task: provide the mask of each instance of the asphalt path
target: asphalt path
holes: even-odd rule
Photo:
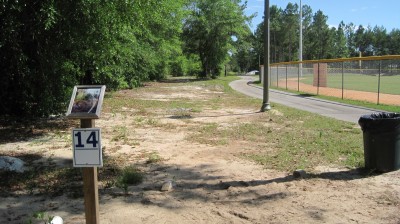
[[[276,103],[294,108],[301,110],[307,111],[340,120],[349,122],[358,123],[359,118],[363,115],[368,115],[374,113],[385,112],[381,111],[362,107],[344,104],[332,101],[324,100],[311,97],[274,90],[270,89],[269,96],[270,102]],[[235,90],[249,96],[261,99],[263,99],[263,88],[259,86],[251,84],[253,81],[253,77],[249,76],[239,76],[243,79],[231,82],[230,86]]]

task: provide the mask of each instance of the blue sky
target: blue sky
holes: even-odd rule
[[[357,26],[362,25],[365,27],[369,25],[373,27],[376,25],[385,27],[389,33],[393,28],[400,29],[400,0],[302,0],[302,5],[307,4],[312,8],[313,14],[319,10],[321,10],[328,18],[328,25],[333,26],[337,26],[343,20],[345,24],[352,22]],[[258,24],[261,23],[264,12],[264,0],[248,0],[248,7],[245,12],[249,15],[256,12],[258,13],[257,17],[253,19],[252,26],[252,30],[254,31]],[[299,0],[270,0],[270,5],[276,5],[284,10],[289,2],[290,2],[299,4]]]

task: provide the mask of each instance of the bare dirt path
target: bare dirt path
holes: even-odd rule
[[[258,151],[256,142],[242,142],[238,139],[232,139],[228,145],[217,146],[205,143],[194,143],[187,138],[193,133],[194,126],[214,123],[223,126],[263,119],[265,115],[256,111],[260,108],[245,108],[206,109],[188,118],[176,116],[175,112],[161,110],[156,116],[140,118],[153,125],[136,125],[137,116],[133,116],[136,108],[122,107],[123,113],[110,111],[103,113],[103,117],[95,125],[102,128],[103,143],[106,147],[105,156],[118,155],[127,161],[146,163],[140,156],[145,152],[155,152],[163,159],[161,162],[144,166],[147,175],[143,184],[129,187],[129,193],[125,195],[119,188],[104,189],[104,183],[100,185],[100,219],[102,224],[161,223],[326,223],[400,223],[400,171],[374,176],[359,175],[358,171],[339,167],[315,167],[313,178],[295,179],[292,173],[266,169],[240,156],[244,151]],[[21,223],[36,209],[41,209],[52,215],[58,215],[64,218],[64,223],[85,223],[82,198],[72,199],[62,196],[51,198],[32,195],[25,191],[19,191],[12,195],[0,197],[0,223]],[[126,91],[117,93],[117,97],[138,97],[149,100],[169,100],[185,97],[198,100],[204,100],[208,97],[224,97],[224,93],[218,90],[167,83],[161,83],[142,91]],[[28,142],[5,143],[0,145],[0,152],[4,153],[11,150],[36,151],[41,150],[44,155],[55,158],[59,165],[67,165],[72,155],[68,139],[55,137],[50,140],[38,143]],[[111,138],[116,131],[116,127],[127,127],[126,141],[116,141]],[[166,192],[160,191],[161,185],[169,179],[174,183],[174,190]],[[163,88],[168,91],[161,94],[158,90]],[[135,140],[134,145],[128,143]]]

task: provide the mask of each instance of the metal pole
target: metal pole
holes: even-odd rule
[[[297,82],[298,86],[298,93],[300,91],[300,87],[299,89],[300,83],[299,85],[300,81],[300,65],[299,63],[298,70],[298,81],[297,79],[298,83]]]
[[[276,80],[277,84],[277,88],[279,88],[279,67],[277,64],[277,82]]]
[[[342,101],[344,98],[344,62],[342,62]]]
[[[302,62],[303,60],[303,30],[302,13],[302,5],[301,0],[300,1],[300,30],[299,47],[299,61]],[[302,63],[300,63],[300,74],[301,78],[303,76],[302,69]]]
[[[227,66],[225,64],[225,78],[227,75]]]
[[[288,81],[288,65],[286,65],[286,90],[288,89],[288,85],[287,87]]]
[[[263,101],[261,109],[261,112],[264,112],[270,110],[271,108],[269,101],[269,92],[268,83],[269,79],[268,74],[270,71],[270,45],[269,47],[270,39],[270,35],[269,25],[270,19],[269,4],[269,0],[265,0],[265,5],[264,30],[264,73],[263,94]]]
[[[319,95],[319,91],[320,81],[320,63],[318,63],[318,75],[317,79],[318,77],[317,84],[317,95]]]
[[[273,67],[269,66],[269,86],[272,87],[272,68]]]
[[[381,75],[381,71],[382,61],[379,61],[379,69],[378,84],[378,94],[377,103],[379,106],[380,102],[380,91]]]

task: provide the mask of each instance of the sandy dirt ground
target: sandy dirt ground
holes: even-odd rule
[[[102,128],[102,139],[105,156],[117,155],[124,158],[125,163],[142,163],[141,169],[146,173],[145,181],[139,185],[129,187],[129,193],[125,194],[117,187],[106,189],[103,182],[99,182],[100,224],[157,223],[325,223],[400,223],[400,171],[370,176],[361,175],[359,171],[342,167],[316,167],[312,170],[313,178],[294,178],[292,173],[266,169],[262,166],[243,158],[241,154],[252,150],[257,152],[257,143],[242,142],[233,138],[228,145],[219,146],[191,142],[187,137],[191,134],[194,126],[212,122],[216,122],[221,126],[263,119],[263,113],[257,113],[257,109],[229,108],[217,110],[210,108],[195,114],[188,119],[179,119],[174,111],[165,111],[161,108],[151,119],[156,120],[159,125],[135,125],[135,108],[122,107],[120,112],[105,111],[101,119],[96,121],[96,126]],[[33,211],[41,209],[51,215],[61,216],[65,223],[85,223],[84,206],[83,198],[72,199],[64,195],[53,198],[33,195],[21,189],[9,196],[1,196],[0,201],[0,223],[23,223]],[[219,96],[223,97],[224,93],[215,89],[163,83],[148,87],[141,91],[122,91],[118,93],[122,97],[138,97],[150,100],[160,100],[165,101],[187,97],[191,99],[203,100],[211,96]],[[49,140],[40,142],[26,141],[0,144],[0,152],[4,154],[13,150],[41,152],[45,159],[51,156],[59,166],[70,166],[72,157],[70,137],[44,137]],[[128,127],[128,132],[125,141],[113,141],[111,137],[116,127]],[[145,158],[140,157],[145,153],[156,153],[162,158],[161,162],[145,165]],[[173,181],[173,190],[165,192],[161,191],[161,186],[167,181]],[[168,90],[164,94],[156,90],[161,88]],[[70,130],[65,130],[65,135],[69,135]],[[165,128],[170,123],[171,129]]]

